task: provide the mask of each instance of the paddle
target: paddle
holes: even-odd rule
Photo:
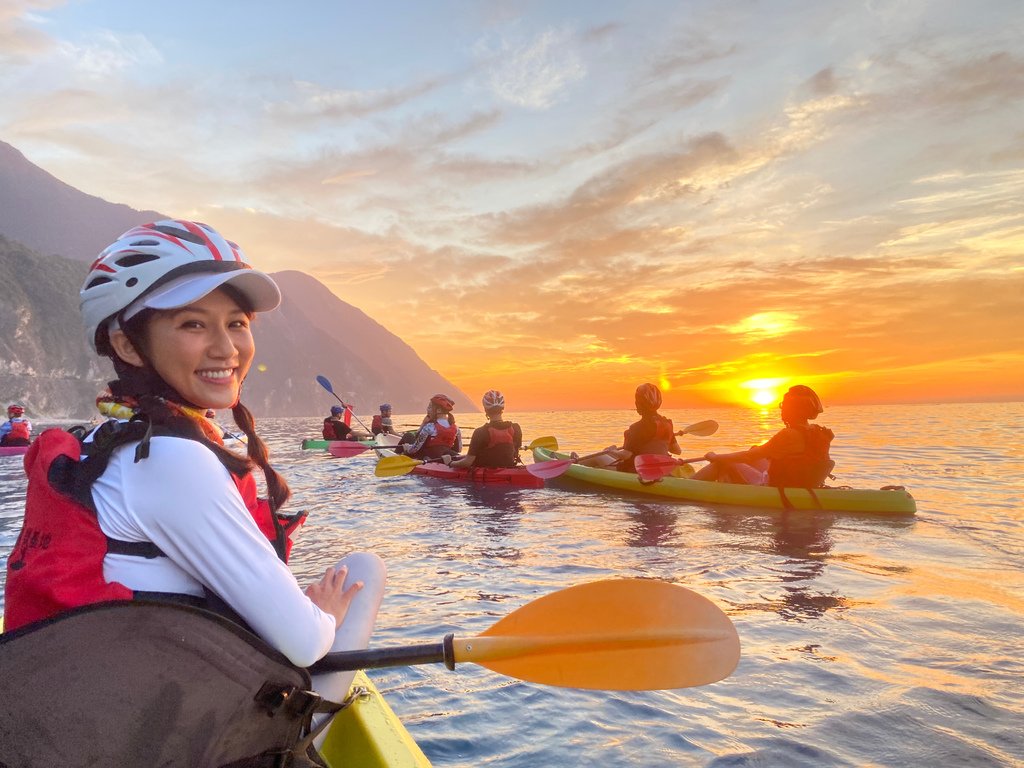
[[[441,459],[418,460],[405,456],[400,455],[380,458],[375,468],[374,474],[379,477],[394,477],[408,474],[417,466],[428,463],[442,463]],[[543,479],[551,479],[564,473],[573,462],[568,459],[561,459],[522,465],[530,474]]]
[[[635,457],[634,464],[638,476],[643,480],[649,482],[657,480],[672,473],[675,467],[705,460],[704,456],[686,459],[677,459],[666,455],[650,454],[642,454]]]
[[[537,599],[512,612],[478,636],[462,639],[448,633],[441,643],[330,653],[311,667],[311,672],[321,672],[441,663],[454,670],[456,663],[473,662],[501,674],[531,682],[555,686],[610,690],[654,690],[689,687],[712,683],[729,676],[739,663],[740,641],[730,618],[710,600],[684,587],[650,579],[613,579],[565,588]]]
[[[334,391],[330,381],[324,375],[317,375],[316,380],[321,386],[335,397],[343,407],[348,408],[352,411],[353,416],[366,432],[372,434],[372,431],[355,415],[354,410],[339,397]]]
[[[698,436],[709,436],[717,432],[719,425],[717,421],[713,420],[705,420],[688,426],[681,430],[674,432],[675,435],[680,436],[691,434]],[[574,460],[578,463],[604,455],[608,454],[613,450],[623,450],[618,448],[614,449],[607,449],[586,455],[578,457]]]
[[[327,445],[327,449],[332,456],[339,458],[347,458],[371,450],[384,448],[389,449],[398,444],[399,437],[391,436],[378,435],[374,443],[368,444],[366,442],[352,441],[329,441]]]
[[[717,432],[719,425],[717,421],[713,420],[706,420],[691,425],[679,431],[675,432],[675,436],[682,436],[687,434],[691,434],[699,436],[709,436]]]

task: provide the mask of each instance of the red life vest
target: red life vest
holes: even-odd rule
[[[16,440],[23,441],[27,441],[31,439],[31,435],[28,422],[22,419],[11,419],[11,428],[6,437],[7,442]]]
[[[490,424],[486,425],[488,441],[476,455],[474,466],[483,468],[492,467],[498,468],[507,467],[514,467],[516,463],[515,431],[511,422],[506,428],[497,428]]]
[[[349,440],[351,433],[351,429],[343,422],[329,417],[324,419],[322,434],[324,439],[329,441],[338,440]]]
[[[459,429],[455,422],[450,422],[448,427],[443,427],[439,422],[434,422],[435,433],[429,437],[425,444],[425,448],[437,447],[452,448],[455,444]]]
[[[383,430],[382,420],[382,416],[379,414],[373,416],[371,422],[371,432],[377,434]]]
[[[771,460],[769,468],[769,485],[781,487],[798,488],[812,488],[821,486],[834,465],[829,454],[830,444],[835,434],[830,430],[819,425],[809,425],[805,427],[786,427],[798,430],[804,438],[804,449],[802,453]]]
[[[60,457],[66,457],[61,468],[79,465],[83,446],[73,435],[53,427],[43,432],[27,452],[24,461],[28,482],[23,527],[8,560],[5,600],[4,627],[9,630],[51,617],[68,609],[101,601],[133,599],[133,590],[119,583],[105,581],[103,574],[103,559],[111,545],[121,545],[117,551],[144,556],[162,556],[152,543],[113,542],[104,535],[94,512],[82,503],[58,491],[50,482],[51,468]],[[232,476],[244,503],[262,532],[273,542],[278,538],[268,501],[257,498],[255,478],[249,473],[240,478]],[[286,537],[303,522],[303,515],[282,523]],[[282,559],[286,560],[292,542],[287,538]]]

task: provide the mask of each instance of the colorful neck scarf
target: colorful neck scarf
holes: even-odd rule
[[[116,397],[107,389],[100,393],[96,401],[99,412],[106,417],[128,420],[137,414],[139,409],[139,403],[134,397]],[[219,445],[224,445],[221,430],[206,417],[205,411],[190,406],[186,406],[164,399],[163,403],[173,415],[190,419],[197,424],[207,439]]]

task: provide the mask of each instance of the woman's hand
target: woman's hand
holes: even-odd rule
[[[348,571],[347,566],[342,566],[336,569],[330,566],[319,581],[309,586],[305,591],[310,600],[322,610],[334,616],[337,627],[341,625],[349,607],[356,594],[364,587],[363,581],[357,581],[345,589],[345,581]]]
[[[704,455],[705,460],[709,462],[713,462],[719,459],[718,455],[714,452],[709,452]]]

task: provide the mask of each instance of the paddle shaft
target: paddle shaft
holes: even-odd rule
[[[677,645],[689,645],[727,640],[729,634],[721,630],[699,628],[682,630],[670,629],[641,632],[611,632],[582,638],[576,635],[561,635],[528,637],[508,636],[478,636],[457,640],[452,633],[446,635],[441,643],[423,644],[380,649],[370,649],[329,653],[309,668],[311,672],[345,671],[436,663],[444,663],[448,669],[454,670],[456,663],[476,663],[487,667],[487,662],[549,653],[554,651],[595,652],[611,649],[638,649]]]
[[[367,433],[372,434],[372,430],[365,425],[354,412],[354,408],[344,402],[334,391],[330,381],[321,375],[316,378],[317,382],[326,390],[334,396],[343,407],[349,409],[352,413],[353,418],[360,424]]]

